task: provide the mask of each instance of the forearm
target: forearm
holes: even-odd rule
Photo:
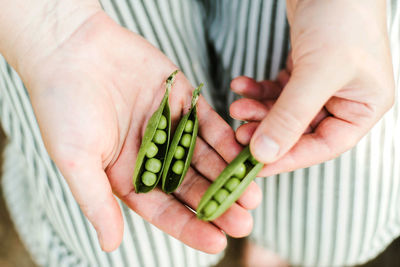
[[[0,52],[6,59],[22,76],[29,75],[29,68],[42,59],[49,55],[75,32],[87,19],[100,10],[100,6],[98,0],[0,0],[0,41]]]

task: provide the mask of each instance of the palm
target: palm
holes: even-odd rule
[[[37,90],[31,90],[31,98],[47,149],[66,179],[76,199],[87,217],[102,234],[102,245],[105,250],[111,250],[118,246],[122,236],[122,218],[117,203],[111,193],[112,191],[130,207],[148,221],[191,246],[207,252],[219,252],[225,245],[226,241],[220,229],[233,236],[247,235],[251,228],[251,217],[245,209],[255,207],[260,196],[258,188],[253,184],[246,195],[223,216],[212,224],[196,220],[195,215],[182,204],[195,208],[210,182],[239,151],[241,147],[235,142],[233,132],[215,113],[201,97],[199,104],[200,132],[193,160],[193,165],[180,189],[173,195],[164,194],[159,189],[147,194],[134,194],[131,180],[136,156],[148,120],[157,107],[164,93],[164,79],[176,68],[163,54],[140,37],[116,25],[101,12],[86,23],[58,49],[47,57],[35,82],[30,85]],[[173,127],[190,102],[192,87],[182,74],[178,74],[170,98]],[[225,140],[221,146],[221,139]]]

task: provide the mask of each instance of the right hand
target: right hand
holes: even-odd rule
[[[261,192],[254,182],[244,195],[223,216],[211,223],[200,221],[185,205],[195,209],[209,184],[239,152],[242,148],[235,140],[234,132],[201,97],[198,104],[199,135],[192,163],[184,182],[174,194],[168,195],[158,189],[146,194],[135,194],[132,182],[132,176],[137,153],[149,118],[157,108],[164,93],[164,83],[169,74],[177,68],[166,56],[141,37],[117,25],[102,10],[94,14],[52,51],[40,56],[38,50],[31,50],[35,59],[25,70],[26,76],[22,77],[28,89],[46,148],[63,175],[83,212],[95,227],[103,250],[112,251],[118,247],[122,239],[123,221],[120,209],[113,193],[147,221],[193,248],[210,253],[220,252],[226,245],[225,233],[235,237],[241,237],[251,233],[252,219],[247,209],[255,208],[260,201]],[[170,95],[170,103],[173,125],[176,125],[181,115],[190,105],[192,87],[181,72],[177,77]]]

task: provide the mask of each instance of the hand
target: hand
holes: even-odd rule
[[[287,12],[290,25],[292,52],[286,71],[281,72],[277,82],[269,81],[258,82],[245,77],[239,77],[232,81],[231,88],[237,93],[246,97],[233,103],[230,109],[231,117],[251,122],[237,129],[236,137],[243,144],[249,143],[253,155],[260,161],[268,164],[260,174],[265,176],[313,165],[334,158],[352,147],[359,141],[393,104],[394,98],[394,86],[392,66],[386,28],[385,1],[287,1]]]
[[[202,97],[197,104],[200,128],[192,165],[181,187],[173,195],[167,195],[158,189],[146,194],[135,194],[132,182],[132,176],[137,153],[149,118],[157,108],[164,94],[165,80],[177,67],[158,50],[141,37],[119,26],[103,13],[99,11],[90,17],[70,36],[53,51],[38,59],[26,73],[32,73],[25,78],[46,148],[65,178],[75,198],[86,216],[96,228],[103,251],[111,251],[118,247],[122,239],[123,223],[120,209],[113,193],[142,217],[162,230],[194,248],[210,253],[220,252],[226,246],[226,238],[223,232],[235,237],[246,236],[252,229],[252,219],[247,209],[255,208],[260,201],[261,192],[254,183],[233,207],[221,217],[212,223],[200,221],[185,205],[195,209],[211,180],[215,179],[226,165],[226,161],[231,161],[242,148],[235,140],[234,132],[211,108]],[[173,127],[177,125],[179,118],[190,106],[192,87],[181,72],[177,77],[170,94],[170,104]]]

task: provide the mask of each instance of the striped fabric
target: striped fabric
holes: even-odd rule
[[[336,159],[313,167],[257,180],[264,192],[263,204],[254,211],[255,224],[251,238],[256,242],[276,252],[296,265],[349,265],[365,261],[375,256],[400,234],[400,146],[399,95],[396,104],[362,141],[355,148]],[[95,231],[84,217],[72,196],[64,180],[45,150],[26,90],[16,73],[0,58],[0,116],[2,125],[9,137],[10,143],[7,148],[2,182],[7,204],[20,236],[38,264],[45,266],[209,266],[215,263],[221,255],[211,256],[191,249],[147,223],[121,203],[126,227],[121,247],[113,253],[105,253],[100,250]],[[246,75],[259,79],[275,77],[280,68],[284,66],[289,44],[288,25],[285,16],[285,1],[264,0],[102,0],[102,6],[109,15],[123,26],[142,35],[161,50],[180,67],[194,85],[204,81],[208,88],[204,93],[209,102],[228,120],[227,107],[236,97],[228,90],[230,80],[239,75]],[[388,6],[389,17],[388,23],[397,88],[400,76],[400,11],[396,0],[391,0]]]

